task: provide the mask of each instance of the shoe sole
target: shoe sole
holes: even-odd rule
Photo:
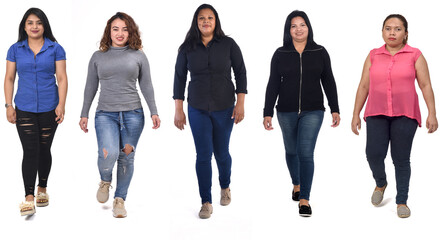
[[[42,203],[38,203],[37,201],[36,206],[39,207],[45,207],[49,205],[49,202]]]
[[[31,210],[27,211],[21,212],[21,216],[26,216],[35,214],[36,211],[34,210]]]
[[[222,205],[220,206],[227,206],[231,203],[230,202],[226,203],[221,203],[223,202],[219,203]]]
[[[302,217],[310,217],[313,215],[311,214],[298,214]]]
[[[124,218],[128,215],[124,214],[126,215],[122,214],[115,214],[117,215],[113,214],[114,217],[117,218]]]

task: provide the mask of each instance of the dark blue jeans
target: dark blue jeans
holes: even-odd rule
[[[413,139],[418,125],[417,121],[403,116],[399,117],[376,116],[366,117],[367,133],[367,140],[366,153],[368,162],[377,186],[382,187],[387,184],[384,161],[388,150],[388,146],[391,145],[391,155],[395,169],[395,173],[397,189],[396,204],[406,204],[408,198],[408,194],[411,171],[410,164],[410,156]]]
[[[301,185],[300,195],[300,199],[304,199],[309,200],[314,171],[314,150],[319,132],[323,121],[324,111],[318,110],[314,111],[304,111],[299,114],[296,112],[277,112],[278,120],[282,131],[286,155],[286,162],[294,185]]]
[[[212,203],[211,193],[212,179],[212,173],[211,162],[212,154],[214,153],[219,173],[219,181],[222,189],[229,187],[230,181],[232,160],[229,151],[229,143],[234,121],[231,117],[233,111],[233,107],[220,111],[216,111],[212,112],[196,109],[188,105],[188,117],[193,136],[197,154],[196,161],[196,171],[198,179],[199,191],[201,197],[202,203],[208,202]]]

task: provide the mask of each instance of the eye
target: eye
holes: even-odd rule
[[[295,28],[296,26],[297,25],[292,25],[291,28]]]

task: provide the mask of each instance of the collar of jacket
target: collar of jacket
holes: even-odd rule
[[[305,46],[304,51],[309,51],[318,50],[322,48],[323,47],[319,45],[314,42],[307,42],[306,47]],[[280,46],[279,51],[284,52],[297,52],[293,44],[292,45],[285,47],[281,47]]]

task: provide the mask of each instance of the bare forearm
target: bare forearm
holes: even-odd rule
[[[435,101],[434,94],[432,88],[430,84],[428,84],[422,88],[421,89],[424,99],[428,109],[429,114],[436,116]]]

